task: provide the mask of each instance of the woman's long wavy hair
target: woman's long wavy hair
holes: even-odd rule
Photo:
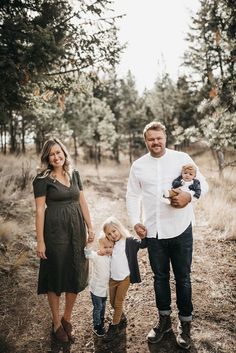
[[[49,162],[49,157],[51,149],[55,144],[59,145],[63,152],[65,157],[65,162],[63,166],[63,171],[64,169],[65,173],[71,176],[72,170],[72,166],[71,159],[66,147],[65,146],[59,139],[55,138],[50,138],[44,143],[41,154],[41,168],[39,168],[39,173],[41,177],[46,177],[53,169]]]

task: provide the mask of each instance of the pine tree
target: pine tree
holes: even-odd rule
[[[16,122],[15,115],[18,115],[31,104],[31,92],[36,91],[42,96],[48,91],[52,92],[62,100],[70,89],[73,81],[77,80],[83,70],[103,68],[118,63],[121,47],[117,39],[116,18],[106,15],[110,4],[110,0],[102,0],[93,2],[86,0],[77,1],[78,9],[72,8],[70,0],[2,0],[0,10],[0,93],[1,97],[0,116],[8,116],[8,130],[11,140],[11,151],[15,152],[17,135],[15,131]]]
[[[235,94],[236,88],[235,79],[236,45],[235,41],[236,35],[236,8],[233,0],[211,0],[205,1],[201,0],[201,5],[200,9],[193,19],[193,24],[188,39],[191,44],[188,51],[185,56],[185,64],[191,66],[201,78],[202,83],[199,91],[202,97],[202,101],[198,109],[199,122],[198,126],[202,134],[216,155],[218,161],[219,169],[221,173],[225,165],[224,157],[226,149],[231,146],[235,147],[236,143],[235,136],[236,126],[235,115],[236,107]]]
[[[175,114],[176,96],[176,88],[174,83],[171,79],[168,73],[164,72],[161,76],[157,78],[153,89],[146,93],[145,102],[147,108],[148,106],[155,120],[162,122],[166,127],[167,134],[168,138],[168,143],[173,143],[174,141],[173,131],[178,123],[177,118]]]

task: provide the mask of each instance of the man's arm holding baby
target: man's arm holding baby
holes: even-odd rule
[[[179,189],[175,189],[175,191],[177,194],[177,195],[172,197],[171,200],[171,206],[175,207],[176,208],[182,208],[186,206],[190,201],[191,203],[192,197],[190,192],[183,191]]]

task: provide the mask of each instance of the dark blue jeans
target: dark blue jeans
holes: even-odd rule
[[[104,321],[105,309],[107,297],[100,297],[95,295],[91,292],[90,291],[93,305],[93,324],[94,328],[95,326],[103,324]]]
[[[154,287],[156,299],[156,306],[161,314],[170,314],[171,310],[171,293],[169,279],[170,281],[170,263],[171,263],[175,278],[176,286],[176,301],[179,313],[179,318],[183,321],[188,321],[192,319],[192,313],[193,309],[192,302],[192,293],[190,276],[192,259],[193,240],[192,233],[192,226],[190,225],[183,233],[176,237],[168,239],[148,238],[148,250],[151,268],[154,274]]]

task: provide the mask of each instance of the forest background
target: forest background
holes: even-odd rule
[[[160,72],[152,89],[145,91],[141,96],[137,91],[134,78],[130,71],[123,79],[117,76],[116,67],[126,46],[118,41],[117,34],[122,16],[112,16],[112,0],[88,1],[76,1],[76,9],[71,1],[10,1],[2,0],[0,30],[0,143],[2,153],[26,153],[26,144],[34,143],[37,154],[50,134],[59,135],[64,141],[73,139],[75,157],[78,152],[78,147],[82,147],[85,157],[94,160],[97,166],[103,155],[120,162],[121,154],[129,155],[130,162],[138,156],[143,148],[142,130],[144,125],[151,120],[159,120],[166,125],[169,142],[178,149],[197,141],[205,141],[207,145],[216,154],[220,171],[225,167],[224,155],[228,148],[235,148],[235,63],[236,59],[235,36],[235,8],[233,0],[215,0],[201,1],[200,9],[192,19],[192,24],[187,37],[189,46],[184,56],[183,66],[191,68],[190,74],[179,77],[174,83],[167,72]]]
[[[211,189],[207,202],[200,207],[216,240],[225,244],[218,248],[219,254],[227,252],[231,261],[236,238],[235,203],[236,93],[235,69],[236,55],[236,10],[234,0],[200,0],[199,10],[194,14],[187,38],[189,44],[182,63],[188,73],[173,81],[167,71],[159,72],[153,87],[140,94],[136,87],[135,78],[130,71],[122,79],[117,73],[117,67],[126,44],[118,42],[119,24],[123,16],[114,16],[112,9],[113,3],[109,0],[80,1],[58,0],[1,0],[0,17],[0,140],[1,160],[0,175],[1,179],[0,192],[1,201],[0,228],[0,275],[5,284],[0,311],[5,325],[13,318],[7,314],[10,304],[6,295],[19,268],[24,266],[28,252],[33,251],[33,239],[24,249],[19,244],[19,223],[26,220],[19,211],[23,202],[33,198],[31,184],[37,165],[38,155],[46,139],[52,135],[61,138],[69,148],[76,164],[80,164],[88,187],[95,186],[103,194],[109,192],[108,183],[113,181],[112,190],[120,183],[111,172],[122,178],[125,185],[130,163],[145,152],[142,131],[145,124],[153,120],[160,121],[166,125],[169,147],[189,152],[198,163],[209,181]],[[230,343],[225,348],[203,347],[201,352],[231,352]],[[5,336],[2,340],[3,353],[10,352],[14,334],[7,334],[10,338],[9,347]],[[235,293],[230,285],[228,295],[235,304]],[[33,205],[25,214],[32,213]],[[233,286],[235,279],[230,277]]]

